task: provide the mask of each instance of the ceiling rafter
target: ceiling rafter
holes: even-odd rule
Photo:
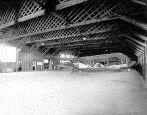
[[[44,7],[44,4],[46,3],[42,2],[41,2],[37,0],[29,0],[35,2],[36,3],[42,7]]]
[[[87,47],[89,46],[85,47],[79,47],[81,48],[77,47],[70,47],[66,49],[72,50],[72,49],[81,51],[85,50],[86,51],[90,50],[93,51],[95,49],[99,50],[97,51],[101,50],[101,51],[105,49],[109,49],[109,50],[113,49],[119,51],[117,50],[123,49],[127,46],[123,45],[125,46],[121,46],[115,45],[117,46],[110,46],[100,47],[102,48],[98,47]]]
[[[121,19],[132,24],[137,26],[138,27],[139,27],[147,31],[147,24],[143,23],[141,23],[135,20],[125,16],[121,16],[120,19]]]
[[[71,24],[66,27],[64,26],[59,27],[51,29],[41,31],[37,32],[29,33],[22,35],[18,36],[14,37],[16,36],[9,38],[12,39],[17,39],[23,37],[31,36],[43,33],[45,33],[58,30],[67,29],[73,28],[85,25],[87,25],[95,23],[99,23],[105,21],[114,20],[119,18],[120,17],[107,18],[109,17],[105,17],[101,19],[96,19],[87,21],[74,24]],[[4,34],[3,36],[5,36]]]
[[[47,48],[43,53],[43,55],[46,55],[47,53],[47,51],[48,53],[51,48]]]
[[[20,22],[25,21],[26,18],[27,20],[28,20],[33,18],[37,16],[37,15],[40,16],[42,15],[38,13],[42,13],[43,14],[45,12],[40,10],[32,14],[28,15],[27,14],[25,18],[25,16],[23,17],[21,18],[23,19],[18,19],[18,23],[20,20]],[[14,21],[11,22],[6,25],[3,25],[2,28],[5,27],[6,27],[10,26],[14,24]],[[77,0],[72,0],[75,1]],[[71,1],[66,1],[69,2]],[[35,0],[33,0],[33,1],[34,1]],[[87,0],[87,1],[88,1],[89,0]],[[34,16],[33,17],[33,15],[34,15]],[[32,18],[29,18],[30,17]],[[27,19],[27,18],[28,18],[29,19]]]
[[[4,10],[5,14],[3,15],[3,19],[5,18],[7,21],[0,25],[0,29],[1,29],[12,26],[16,23],[16,19],[18,23],[19,22],[25,21],[36,17],[37,17],[41,15],[41,12],[43,15],[43,11],[41,11],[41,7],[31,1],[28,1],[22,0],[20,4],[20,6],[23,6],[19,9],[17,6],[18,11],[17,9],[17,12],[13,10],[15,9],[10,9],[12,10],[8,12],[9,7],[5,12]],[[18,4],[20,1],[16,0]],[[16,17],[16,12],[18,16],[17,15],[17,20]],[[12,5],[11,7],[13,7]],[[10,13],[12,14],[9,14]]]
[[[91,22],[87,22],[88,25],[88,23],[92,23],[92,21],[91,20],[93,19],[97,19],[97,16],[100,14],[104,14],[106,12],[104,12],[107,8],[110,9],[112,8],[110,6],[112,6],[109,2],[108,6],[110,7],[104,7],[103,10],[101,9],[103,11],[98,11],[101,10],[96,8],[98,7],[93,7],[98,10],[96,11],[99,12],[98,14],[93,16],[94,17],[89,17],[92,19],[89,21]],[[83,16],[82,17],[78,17],[79,19],[83,18],[84,15],[88,15],[88,16],[90,15],[86,13],[88,13],[92,14],[94,12],[91,11],[89,12],[83,12],[86,14],[82,14]],[[13,39],[21,37],[23,37],[25,36],[20,36],[22,35],[15,37],[16,36],[12,36]],[[64,28],[66,23],[65,21],[62,27]],[[27,36],[25,35],[29,36],[30,36],[30,35],[28,32],[27,34],[24,35]],[[87,25],[86,24],[86,23],[85,21],[83,25]],[[111,20],[109,17],[111,16],[107,16],[107,18],[109,18]],[[88,17],[87,16],[85,17],[84,18],[84,19]],[[71,28],[71,25],[67,25],[70,26]],[[81,25],[76,25],[79,26]],[[31,34],[32,36],[32,31]],[[90,19],[86,20],[88,21],[88,20]],[[93,23],[95,23],[94,21]],[[33,34],[35,34],[34,32]],[[109,4],[110,4],[111,5],[109,5]],[[114,4],[114,6],[115,6],[115,5]],[[80,12],[81,14],[81,11]],[[102,12],[103,13],[101,13],[101,12]],[[105,17],[104,16],[104,18],[105,18]],[[101,19],[100,18],[100,20],[101,20]],[[72,21],[73,23],[73,20]],[[97,21],[98,20],[96,20],[96,21]],[[105,20],[104,19],[104,21],[105,21]],[[34,22],[35,22],[35,21],[34,20]],[[76,24],[76,23],[75,22],[75,24]],[[79,23],[78,22],[78,24],[79,24]],[[25,23],[25,25],[26,25],[26,24]],[[27,25],[28,25],[28,24],[27,23]],[[21,26],[22,26],[22,25],[21,24]],[[37,27],[38,29],[38,26]],[[51,31],[52,31],[52,30],[51,29]],[[40,32],[39,31],[39,33],[40,33]]]
[[[138,4],[140,4],[146,6],[147,6],[147,4],[146,0],[142,1],[144,0],[130,0]]]
[[[134,50],[132,51],[135,51],[135,55],[141,54],[142,52],[142,50],[136,49],[136,47],[131,44],[130,43],[130,48]]]
[[[134,52],[135,50],[135,55],[138,56],[141,52],[142,54],[143,50],[139,48],[135,45],[134,44],[132,41],[126,40],[129,42],[129,46]]]
[[[52,41],[48,42],[50,41],[46,42],[45,41],[45,45],[49,45],[54,44],[52,45],[56,44],[55,45],[59,44],[68,43],[80,42],[83,41],[88,42],[92,40],[100,40],[104,39],[102,40],[113,38],[119,37],[117,33],[109,32],[111,33],[105,34],[107,35],[103,34],[100,36],[99,35],[94,37],[87,37],[84,41],[83,37],[84,39],[84,35],[82,38],[82,36],[79,38],[77,38],[77,37],[65,40],[62,41],[62,39],[57,41]]]
[[[36,0],[30,0],[33,1],[39,5],[46,11],[48,10],[49,6],[46,6],[49,4],[47,1],[43,3],[40,2]],[[64,21],[68,23],[68,22],[65,17],[64,17],[59,14],[54,10],[49,10],[51,11],[46,13],[51,13],[56,16],[63,20]],[[57,2],[55,0],[51,1],[48,1],[50,2],[54,2],[52,1]],[[56,7],[56,6],[55,5],[55,7]]]
[[[39,36],[38,40],[30,40],[31,42],[28,41],[28,43],[35,42],[41,42],[39,41],[43,42],[49,40],[61,39],[66,38],[74,37],[83,36],[83,37],[87,35],[96,34],[102,34],[106,32],[113,32],[118,31],[118,29],[114,30],[107,29],[96,31],[87,32],[80,34],[75,34],[65,35],[61,36],[63,35],[59,36],[55,37],[57,36],[53,37],[55,36],[51,37],[40,38]],[[31,37],[30,39],[32,39]]]
[[[140,38],[146,42],[147,42],[147,36],[142,35],[137,33],[136,35],[135,33],[136,36]]]
[[[32,14],[28,14],[22,17],[19,17],[17,20],[17,22],[23,22],[37,17],[42,16],[45,14],[45,10],[43,9],[44,10],[39,9],[39,10],[34,13],[33,11]],[[60,10],[71,6],[74,5],[84,2],[89,1],[87,0],[79,0],[77,3],[77,0],[70,0],[61,4],[59,4],[56,6],[56,10]],[[11,19],[10,21],[6,23],[1,25],[0,28],[1,29],[9,27],[14,25],[16,20],[15,19]],[[34,0],[31,1],[36,1],[33,3],[36,3],[40,6],[42,7],[43,4]],[[11,14],[13,14],[12,12]]]
[[[50,48],[54,48],[59,46],[60,47],[64,46],[65,48],[66,46],[71,45],[72,46],[73,45],[73,46],[77,46],[79,44],[80,45],[88,44],[88,43],[91,44],[92,43],[93,44],[93,42],[96,42],[96,44],[99,44],[99,41],[100,41],[100,44],[102,41],[103,43],[108,44],[112,42],[111,38],[109,38],[109,40],[108,39],[104,39],[104,38],[103,39],[96,39],[95,41],[80,41],[80,42],[76,41],[76,42],[72,42],[72,43],[69,42],[69,43],[66,43],[66,44],[51,44],[44,47],[50,47]],[[113,42],[119,42],[119,39],[117,39],[115,41],[113,40]],[[97,43],[96,41],[98,41]],[[94,44],[95,44],[95,43]]]
[[[147,44],[141,42],[135,39],[128,35],[122,35],[128,38],[142,46],[147,47]]]
[[[62,0],[64,1],[58,0],[60,4],[56,6],[56,10],[60,10],[74,5],[80,4],[84,2],[87,2],[89,0]]]
[[[77,44],[76,42],[72,44],[59,44],[57,45],[53,44],[53,46],[54,48],[59,47],[78,47],[86,45],[92,45],[88,47],[92,47],[99,46],[99,44],[103,43],[103,41],[98,41],[98,42],[84,43],[78,42]],[[106,44],[112,43],[112,41],[110,41]],[[50,47],[50,46],[49,45],[49,47]]]
[[[124,47],[117,47],[119,46],[112,47],[114,46],[108,47],[101,47],[103,48],[98,47],[94,46],[96,47],[66,47],[66,49],[70,50],[74,50],[72,49],[82,51],[84,50],[87,51],[91,50],[92,51],[95,49],[99,50],[108,49],[112,49],[117,50],[124,49],[125,45]],[[59,49],[65,48],[63,47]],[[91,51],[91,53],[92,53],[92,52]]]
[[[55,39],[56,36],[61,36],[56,38],[56,39],[59,38],[63,38],[78,36],[83,36],[93,34],[101,33],[113,30],[113,31],[117,31],[119,26],[119,22],[117,23],[113,23],[116,21],[112,21],[110,24],[104,23],[100,23],[102,24],[97,23],[93,25],[84,25],[80,27],[82,29],[83,27],[84,31],[88,31],[83,33],[82,33],[78,30],[74,28],[70,28],[68,29],[66,28],[56,32],[56,31],[44,34],[43,33],[43,37],[42,35],[37,36],[39,35],[35,36],[39,38],[32,38],[33,36],[28,40],[28,43],[32,42],[43,41],[44,38],[44,41],[48,40]],[[113,29],[114,28],[116,29]],[[70,36],[67,36],[68,35]]]
[[[37,47],[41,49],[45,54],[45,49],[42,49],[42,47],[51,46],[54,48],[57,48],[53,45],[57,45],[61,46],[67,43],[67,47],[68,46],[72,48],[76,45],[78,46],[82,46],[85,44],[90,44],[90,40],[95,41],[93,40],[100,39],[108,39],[112,37],[119,39],[122,37],[117,35],[121,34],[125,34],[122,36],[126,37],[127,41],[136,52],[142,49],[139,47],[143,46],[147,47],[147,44],[143,42],[139,39],[147,40],[144,36],[136,34],[140,38],[134,38],[131,32],[125,33],[126,32],[124,28],[125,24],[132,25],[136,25],[134,26],[140,27],[146,30],[146,25],[139,22],[134,19],[128,14],[132,15],[134,12],[138,15],[142,10],[141,6],[130,1],[122,1],[116,0],[118,1],[111,2],[107,0],[106,1],[98,0],[58,0],[59,4],[55,8],[56,13],[51,13],[47,14],[41,11],[45,11],[44,2],[42,5],[43,0],[40,3],[40,0],[22,0],[26,3],[21,3],[23,7],[20,9],[20,13],[17,21],[22,23],[16,23],[15,16],[13,13],[17,13],[13,11],[10,17],[8,12],[4,13],[3,17],[8,20],[0,25],[0,29],[9,27],[7,31],[0,36],[4,41],[15,43],[19,45],[19,46],[27,44],[34,43],[33,47],[37,49]],[[84,37],[86,38],[85,43],[81,44]],[[37,9],[33,10],[33,7],[37,7]],[[117,22],[116,26],[113,22]],[[23,28],[25,32],[22,31]],[[28,4],[28,8],[26,7]],[[81,42],[77,43],[74,42]]]
[[[135,47],[139,49],[139,50],[143,50],[143,47],[139,46],[136,42],[131,41],[130,39],[126,39],[126,41],[127,41]]]

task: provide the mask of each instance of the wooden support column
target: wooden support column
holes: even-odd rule
[[[146,47],[144,47],[143,58],[143,74],[145,80],[146,77]]]
[[[106,64],[108,67],[109,63],[109,58],[106,58]]]
[[[19,56],[18,58],[19,54],[19,50],[17,48],[16,51],[16,72],[18,72],[19,64]]]
[[[125,59],[127,66],[128,64],[128,59],[127,58]]]
[[[145,82],[147,85],[147,47],[144,47],[144,74]]]

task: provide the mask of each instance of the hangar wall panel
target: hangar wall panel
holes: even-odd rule
[[[16,71],[16,63],[14,62],[1,62],[0,65],[0,72],[3,72],[1,73],[6,72],[12,72]]]
[[[27,47],[25,47],[25,50],[21,51],[19,54],[18,63],[19,61],[19,69],[21,67],[22,70],[25,71],[33,70],[33,63],[35,60],[36,64],[38,62],[43,62],[44,58],[44,57],[40,52],[36,51],[37,52],[33,52]],[[40,67],[36,67],[36,69],[37,71],[37,68],[41,68]]]

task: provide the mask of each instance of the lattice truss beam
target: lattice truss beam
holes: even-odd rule
[[[113,2],[105,1],[93,1],[84,3],[81,5],[77,5],[68,9],[59,10],[54,13],[47,14],[43,16],[29,20],[13,26],[11,27],[10,28],[6,33],[2,34],[1,38],[4,39],[14,39],[26,36],[34,35],[42,33],[45,33],[56,30],[61,30],[59,29],[65,28],[69,26],[73,26],[74,27],[80,25],[85,25],[87,21],[87,23],[92,23],[99,19],[99,21],[101,20],[103,21],[111,19],[112,17],[116,17],[118,13],[125,14],[129,12],[130,13],[138,12],[141,10],[137,9],[138,10],[134,11],[134,8],[132,8],[131,4],[127,4],[126,2],[118,2],[117,0]],[[32,13],[32,14],[38,11],[39,10],[41,10],[41,8],[37,3],[29,0],[25,0],[24,5],[23,3],[20,11],[21,11],[19,16],[20,18],[24,16],[26,16]],[[5,16],[7,14],[7,16],[4,17],[7,19],[9,19],[9,14],[5,13],[4,12]],[[26,33],[23,33],[21,30],[22,28],[25,29]],[[60,1],[60,3],[67,2],[67,0]],[[15,29],[17,25],[19,25],[19,28]],[[5,22],[6,23],[11,21],[9,21]],[[13,19],[13,18],[11,19],[12,21]],[[33,8],[31,7],[34,6]],[[26,13],[29,12],[31,13]],[[38,5],[38,7],[35,6],[37,6]],[[64,20],[63,18],[64,16]]]
[[[110,44],[114,43],[118,43],[121,41],[118,39],[112,39],[114,40],[110,39],[99,39],[97,40],[83,41],[79,41],[71,43],[57,44],[53,44],[52,46],[48,46],[48,48],[53,48],[51,47],[56,48],[74,48],[77,47],[75,48],[82,47],[99,47],[106,46],[110,46]]]
[[[5,26],[9,26],[10,24],[10,26],[14,24],[14,21],[18,20],[17,19],[21,21],[23,21],[23,18],[27,16],[31,16],[30,15],[42,10],[42,7],[37,4],[38,3],[33,2],[30,0],[11,0],[13,1],[5,0],[1,0],[0,3],[1,3],[0,14],[1,21],[0,22],[0,28],[5,28]],[[44,1],[42,0],[41,0],[42,2]]]
[[[98,49],[102,49],[103,47],[107,48],[105,47],[116,47],[118,44],[118,48],[119,47],[126,47],[126,44],[120,41],[122,41],[119,37],[115,37],[118,36],[113,34],[115,33],[109,33],[109,35],[107,36],[100,37],[99,40],[97,36],[96,37],[92,37],[92,39],[90,38],[85,40],[77,38],[79,39],[77,40],[75,40],[71,42],[68,41],[61,44],[57,43],[53,43],[49,45],[45,46],[40,46],[41,48],[42,53],[45,52],[47,53],[48,51],[46,52],[47,49],[56,48],[54,49],[66,50],[75,49],[79,50],[85,48]],[[117,45],[111,45],[113,44],[117,44]],[[107,37],[109,36],[109,38]],[[111,35],[111,39],[110,37]]]
[[[114,22],[110,23],[97,23],[84,26],[81,26],[74,28],[63,29],[49,32],[44,34],[39,34],[31,37],[28,41],[28,43],[36,41],[35,42],[43,41],[42,42],[44,41],[44,43],[49,45],[50,43],[55,42],[62,43],[72,41],[72,39],[72,38],[76,38],[74,39],[73,39],[74,41],[77,37],[78,40],[78,37],[84,37],[89,38],[89,36],[96,35],[100,37],[104,34],[104,36],[108,34],[106,33],[113,32],[119,30],[119,23],[115,23]]]
[[[96,34],[89,35],[84,41],[83,37],[85,36],[72,37],[61,39],[56,39],[47,41],[42,43],[43,42],[38,42],[33,45],[34,47],[34,45],[37,46],[38,49],[41,48],[40,52],[41,50],[42,52],[42,53],[49,49],[53,48],[60,49],[72,48],[76,46],[76,47],[78,46],[82,47],[87,46],[87,45],[92,47],[95,48],[93,47],[98,47],[99,45],[98,46],[99,42],[100,41],[105,43],[109,43],[113,41],[113,42],[117,41],[118,43],[119,37],[119,33],[120,35],[119,31],[112,31],[108,32]],[[42,50],[41,46],[42,47],[44,48]],[[100,49],[102,46],[99,47]]]
[[[55,48],[57,52],[58,50],[63,51],[67,50],[74,51],[89,50],[95,49],[99,50],[97,49],[117,49],[115,48],[120,49],[125,49],[123,48],[127,47],[125,43],[124,42],[123,44],[121,39],[112,39],[114,40],[110,39],[109,40],[107,39],[98,39],[100,40],[95,40],[87,42],[88,41],[83,41],[71,43],[67,43],[60,45],[61,44],[46,47],[42,46],[41,47],[39,50],[44,54],[47,54],[51,48]]]
[[[71,43],[84,41],[83,39],[84,38],[86,38],[85,42],[86,41],[87,42],[89,42],[93,40],[105,39],[110,38],[117,38],[115,37],[119,35],[119,31],[115,32],[111,31],[109,32],[105,32],[96,34],[88,35],[90,36],[85,36],[71,37],[62,39],[52,40],[50,40],[45,42],[44,41],[45,45],[52,46],[52,45],[65,44],[70,44]]]
[[[137,45],[139,44],[137,44],[132,41],[127,39],[126,41],[128,42],[130,48],[135,51],[135,55],[137,55],[137,56],[141,54],[143,50],[143,47],[139,46]]]
[[[147,47],[147,46],[146,42],[142,39],[129,33],[130,34],[122,35],[124,38],[126,42],[127,40],[127,44],[130,48],[131,49],[133,50],[131,51],[135,51],[135,55],[138,56],[141,54],[142,54],[142,53],[144,49],[144,47]]]
[[[2,10],[0,17],[1,17],[0,24],[1,40],[5,41],[9,41],[11,43],[17,44],[17,47],[22,47],[29,43],[35,43],[31,49],[35,51],[40,49],[39,48],[43,45],[48,48],[44,48],[41,53],[45,54],[52,48],[58,48],[58,49],[62,47],[71,49],[75,48],[79,49],[83,49],[83,46],[90,44],[91,48],[100,48],[103,46],[94,43],[90,43],[92,39],[92,41],[103,39],[113,38],[117,38],[119,34],[124,33],[121,25],[123,25],[122,21],[119,21],[124,18],[122,17],[141,13],[143,10],[143,8],[131,2],[127,1],[113,0],[115,1],[101,0],[57,0],[58,4],[55,11],[44,13],[44,9],[46,5],[47,1],[45,0],[14,0],[14,3],[9,2],[10,5],[15,5],[18,7],[2,7],[0,10]],[[140,50],[137,46],[130,42],[131,46],[130,47],[134,48],[138,53]],[[83,37],[88,38],[83,42]],[[81,2],[83,4],[77,4]]]
[[[0,24],[0,29],[2,29],[6,27],[12,26],[15,22],[15,21],[22,22],[26,20],[27,20],[37,17],[41,15],[44,15],[44,11],[43,6],[46,5],[46,4],[48,0],[10,0],[12,1],[8,0],[1,0],[0,3],[0,19],[1,17]],[[60,7],[66,3],[67,2],[71,0],[57,0],[57,2],[58,4],[56,7],[57,10],[62,9],[62,7]],[[53,2],[51,0],[49,1]],[[53,0],[55,1],[56,1],[56,0]]]
[[[58,0],[60,4],[63,3],[64,3],[68,1],[71,1],[69,0]]]
[[[74,48],[76,46],[78,48],[82,47],[89,46],[92,48],[93,46],[93,48],[95,47],[99,48],[97,47],[101,48],[102,46],[103,45],[99,45],[99,41],[101,41],[100,43],[104,42],[105,43],[108,45],[108,43],[111,43],[113,39],[113,42],[117,41],[118,43],[118,39],[116,38],[119,34],[119,31],[115,32],[111,31],[113,32],[109,32],[103,33],[103,36],[102,33],[98,34],[94,34],[89,36],[86,40],[83,40],[83,38],[84,36],[73,37],[61,39],[51,40],[44,42],[45,43],[38,42],[33,45],[31,49],[32,49],[32,52],[35,48],[37,50],[42,49],[40,50],[43,54],[48,52],[49,50],[49,49],[53,48],[60,49],[67,49]],[[42,47],[44,48],[41,48]]]

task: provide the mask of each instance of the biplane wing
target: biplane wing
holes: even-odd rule
[[[67,62],[66,65],[70,67],[72,67],[72,69],[79,70],[81,70],[79,68],[72,63]]]

